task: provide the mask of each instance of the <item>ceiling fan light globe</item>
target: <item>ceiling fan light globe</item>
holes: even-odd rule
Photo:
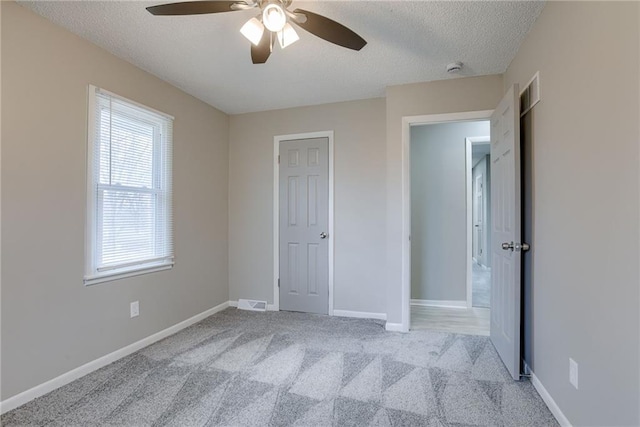
[[[277,33],[277,37],[281,47],[283,49],[299,40],[299,36],[293,27],[288,23],[287,23],[282,30]]]
[[[257,46],[261,40],[264,32],[265,27],[258,19],[254,17],[248,21],[244,24],[240,31],[250,42]]]
[[[287,22],[287,18],[284,10],[279,4],[269,3],[263,10],[263,22],[265,27],[270,31],[274,32],[278,32],[282,30],[285,26]]]

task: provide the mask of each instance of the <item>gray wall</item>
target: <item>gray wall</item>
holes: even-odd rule
[[[411,127],[411,288],[411,298],[425,300],[449,300],[466,302],[467,235],[466,170],[466,137],[489,136],[489,121],[476,122],[426,125]]]
[[[195,315],[228,300],[227,260],[228,140],[228,116],[40,17],[13,2],[0,2],[2,10],[2,233],[2,299],[1,303],[2,345],[2,396],[3,400]],[[176,266],[171,270],[87,287],[83,286],[87,135],[87,86],[91,83],[175,116],[174,129],[174,207]],[[140,300],[140,317],[129,319],[129,302]]]
[[[333,130],[335,147],[334,163],[335,171],[335,238],[334,309],[386,313],[385,238],[385,99],[367,100],[230,116],[230,152],[229,251],[230,299],[251,298],[273,301],[273,137],[277,135]]]
[[[493,110],[501,99],[503,92],[502,74],[478,77],[453,79],[388,87],[386,101],[387,144],[386,159],[386,190],[387,194],[386,213],[386,254],[386,301],[388,322],[401,324],[402,306],[402,244],[408,236],[404,236],[402,230],[402,118],[406,116],[488,110]]]
[[[514,83],[526,84],[536,71],[540,70],[541,100],[526,122],[525,169],[533,181],[526,189],[529,198],[524,211],[533,219],[526,231],[530,236],[533,250],[525,255],[525,265],[529,262],[525,310],[530,319],[525,328],[528,345],[524,354],[536,375],[573,425],[640,425],[640,382],[639,214],[639,40],[640,4],[636,2],[548,2],[505,74],[505,89]],[[579,390],[573,389],[568,380],[569,356],[579,363]],[[611,64],[625,64],[614,70]]]

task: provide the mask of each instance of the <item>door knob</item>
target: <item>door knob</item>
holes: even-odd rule
[[[320,238],[322,239],[326,239],[328,235],[326,234],[328,233],[322,232],[320,234]]]
[[[504,242],[501,246],[503,250],[509,250],[521,251],[525,252],[529,250],[530,250],[530,245],[526,243],[516,243],[512,242],[508,243]]]
[[[515,245],[514,247],[514,242],[509,242],[511,243],[503,242],[501,246],[503,250],[512,250],[513,252]]]

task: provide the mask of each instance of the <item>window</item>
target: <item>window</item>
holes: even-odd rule
[[[170,268],[173,266],[172,194],[171,189],[172,175],[172,117],[90,85],[89,96],[87,247],[86,252],[86,268],[84,281],[87,285]]]

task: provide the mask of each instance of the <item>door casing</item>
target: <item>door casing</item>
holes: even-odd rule
[[[402,240],[402,273],[401,286],[402,316],[399,331],[404,332],[409,332],[410,326],[411,267],[411,227],[410,158],[411,126],[430,124],[489,120],[494,110],[484,110],[480,111],[412,116],[406,116],[402,118]],[[467,304],[471,300],[467,296]],[[467,290],[470,282],[468,279],[467,284]],[[398,330],[394,326],[393,330]]]
[[[278,158],[280,151],[280,143],[284,141],[317,138],[328,138],[329,161],[328,184],[329,195],[328,204],[328,284],[329,291],[328,304],[328,315],[332,316],[334,311],[334,194],[334,131],[319,131],[315,132],[274,136],[274,148],[273,167],[274,173],[273,180],[273,253],[274,257],[273,264],[273,287],[274,297],[273,310],[278,311],[280,308],[279,285],[278,281],[280,276],[279,267],[280,263],[279,254],[279,165]]]

